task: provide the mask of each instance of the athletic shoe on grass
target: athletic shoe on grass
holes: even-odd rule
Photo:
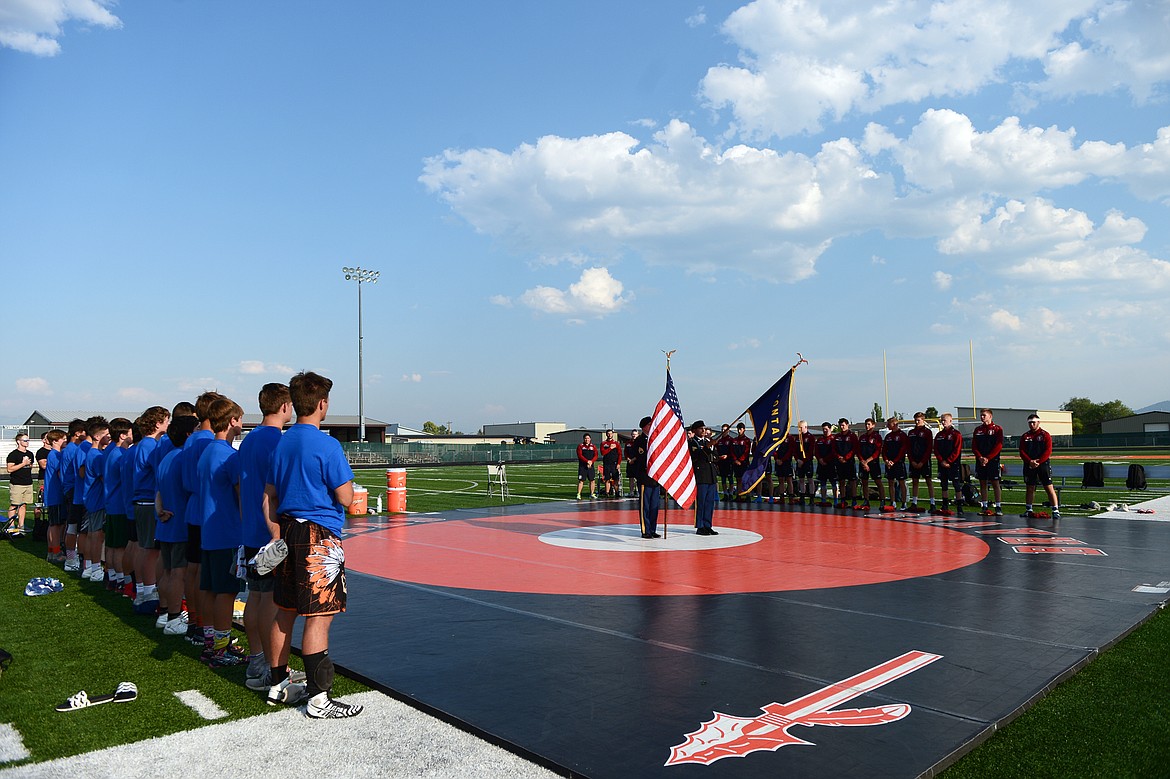
[[[211,668],[236,666],[246,662],[246,658],[233,654],[226,649],[214,650],[206,662]]]
[[[347,718],[356,716],[363,711],[362,705],[347,704],[330,698],[328,692],[321,692],[309,700],[306,712],[309,717],[321,719],[336,718]]]
[[[998,516],[1000,517],[1004,516],[1004,513],[1002,507],[996,507],[994,511],[994,516]]]
[[[163,629],[163,634],[167,636],[184,636],[187,634],[188,626],[185,613],[176,618],[168,621]]]
[[[167,612],[163,611],[157,615],[154,625],[156,629],[164,629],[168,621],[168,616]]]
[[[306,684],[298,682],[293,682],[291,675],[279,683],[271,686],[268,691],[267,699],[268,705],[295,705],[304,700],[306,692]]]

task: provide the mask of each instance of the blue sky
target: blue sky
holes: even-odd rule
[[[334,378],[334,413],[357,413],[357,287],[340,273],[345,264],[381,270],[378,284],[364,286],[366,415],[415,427],[430,419],[470,433],[485,423],[536,420],[628,428],[661,397],[666,348],[686,418],[730,422],[803,353],[796,385],[798,415],[812,419],[867,416],[874,402],[899,413],[971,404],[971,343],[977,404],[1052,409],[1074,395],[1146,406],[1170,395],[1170,102],[1170,4],[1162,2],[886,2],[623,3],[141,2],[0,0],[0,285],[10,313],[0,379],[0,421],[20,421],[33,408],[125,409],[172,403],[217,388],[252,411],[259,386],[309,368]]]

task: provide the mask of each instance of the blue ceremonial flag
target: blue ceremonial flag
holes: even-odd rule
[[[791,394],[795,365],[751,405],[747,412],[755,432],[752,461],[742,478],[739,487],[740,496],[749,493],[762,481],[768,470],[771,455],[787,439],[791,422]]]

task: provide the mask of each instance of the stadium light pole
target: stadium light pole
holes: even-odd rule
[[[363,372],[363,335],[362,312],[362,283],[376,283],[380,275],[380,271],[365,269],[359,267],[342,267],[346,280],[356,281],[358,286],[358,393],[359,415],[359,442],[365,442],[366,436],[364,410]]]

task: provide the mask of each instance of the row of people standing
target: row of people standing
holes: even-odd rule
[[[753,461],[753,440],[746,435],[746,426],[738,423],[735,436],[726,423],[717,437],[700,421],[687,430],[697,486],[695,527],[700,535],[713,535],[711,519],[715,502],[749,500],[832,506],[844,510],[871,511],[871,489],[876,492],[880,510],[948,514],[953,510],[961,514],[964,504],[986,516],[1003,516],[1001,477],[1004,430],[994,422],[991,408],[980,411],[980,425],[973,429],[969,448],[974,460],[974,478],[980,484],[977,497],[963,468],[964,440],[950,413],[942,414],[938,431],[930,429],[923,411],[914,415],[912,427],[904,431],[896,417],[886,419],[884,436],[873,418],[866,418],[862,434],[854,433],[848,418],[839,418],[835,431],[831,422],[822,423],[820,436],[812,434],[805,421],[771,453],[769,466],[762,481],[750,494],[743,491],[742,479]],[[1044,487],[1055,520],[1060,518],[1058,495],[1053,486],[1051,466],[1052,438],[1040,425],[1038,414],[1028,418],[1029,430],[1020,437],[1019,455],[1023,463],[1026,498],[1024,517],[1032,517],[1036,487]],[[650,419],[646,418],[629,445],[628,454],[633,477],[639,484],[639,512],[643,538],[655,538],[659,488],[645,475],[645,452]],[[929,507],[919,506],[920,485],[925,483]],[[939,481],[941,502],[935,498],[935,476]]]
[[[233,442],[243,431],[243,410],[235,401],[210,391],[191,403],[181,402],[170,411],[155,405],[134,421],[94,416],[46,434],[44,500],[49,518],[47,559],[84,578],[134,598],[134,612],[152,616],[164,636],[182,636],[204,648],[202,659],[214,668],[246,663],[246,686],[267,694],[270,703],[307,702],[307,714],[319,718],[350,717],[362,710],[330,698],[334,668],[328,657],[328,627],[334,615],[345,610],[344,556],[340,539],[345,509],[353,499],[353,473],[338,442],[319,429],[327,411],[331,380],[313,373],[300,373],[286,384],[266,384],[257,396],[264,420],[235,447]],[[249,589],[244,618],[249,651],[231,640],[233,608],[242,578]],[[293,623],[298,615],[306,618],[303,652],[305,674],[287,668]],[[282,561],[270,558],[274,538],[284,541],[287,555]],[[296,423],[282,434],[295,413]]]

